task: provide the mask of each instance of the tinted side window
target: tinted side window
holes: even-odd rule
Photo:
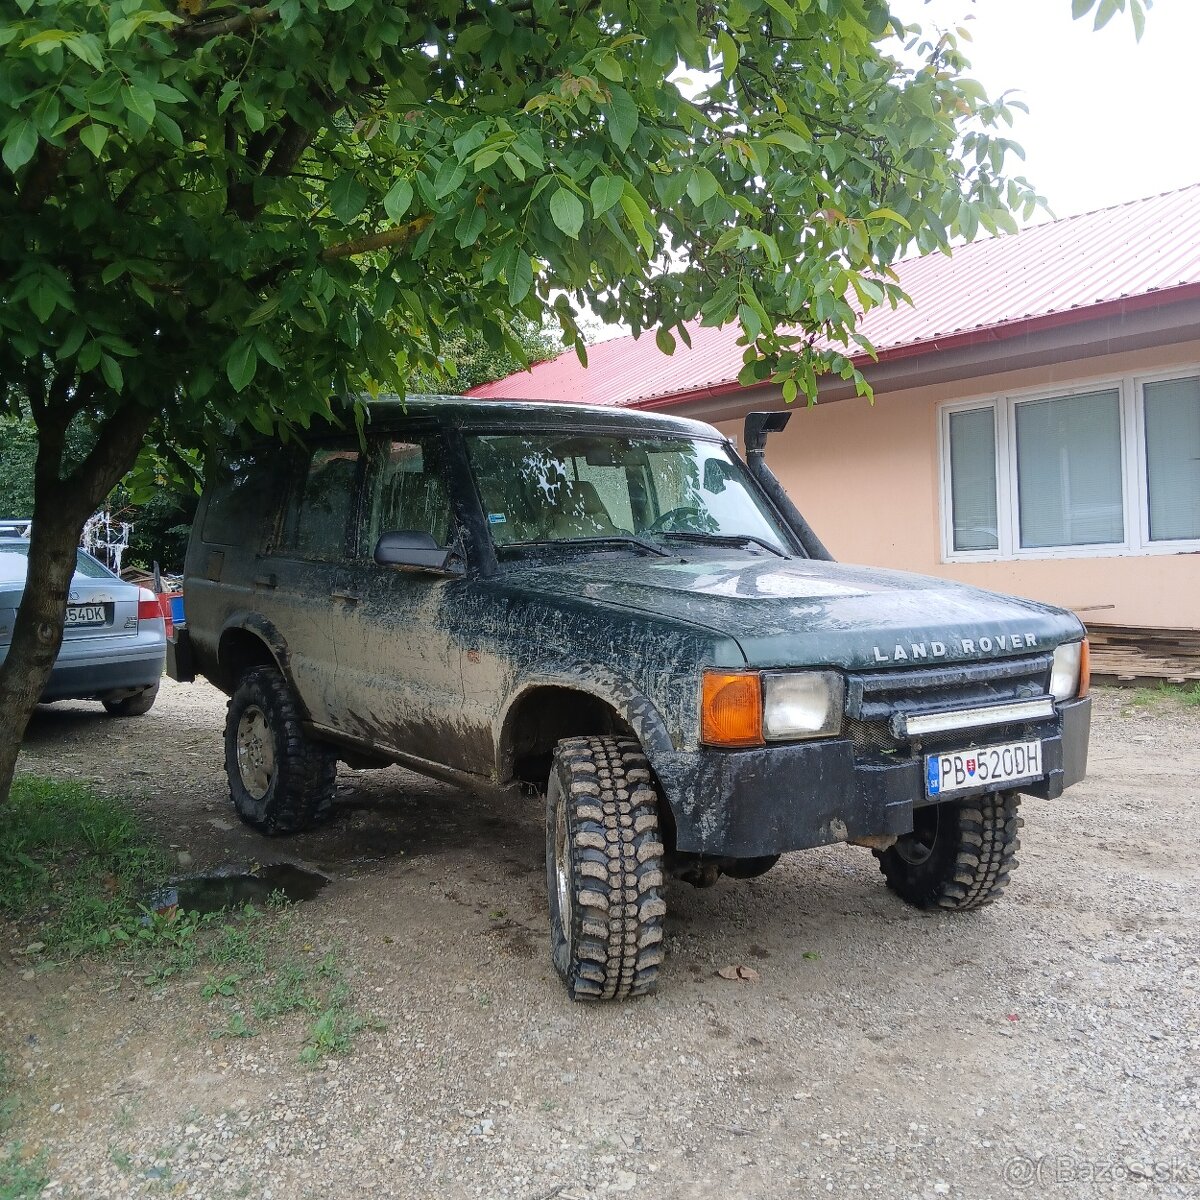
[[[320,447],[313,451],[299,478],[282,550],[307,558],[329,561],[343,558],[347,534],[353,510],[359,461],[359,450],[340,447]]]
[[[369,558],[380,535],[389,531],[411,531],[429,533],[440,547],[448,546],[453,537],[451,503],[440,458],[438,441],[434,435],[410,440],[387,440],[379,447],[373,467],[362,551]]]
[[[205,542],[227,545],[246,545],[256,549],[261,546],[275,518],[281,481],[285,478],[285,456],[282,448],[271,448],[240,456],[224,464],[217,479],[211,482],[207,507],[201,535]]]

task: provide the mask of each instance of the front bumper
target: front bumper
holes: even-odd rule
[[[682,852],[737,858],[753,858],[835,843],[912,832],[914,808],[940,801],[926,795],[924,752],[889,754],[859,751],[850,740],[841,738],[736,751],[703,750],[693,753],[657,754],[653,763],[669,803],[676,828],[676,848]],[[1028,736],[1042,739],[1045,776],[1037,783],[1015,785],[1023,794],[1052,799],[1086,775],[1091,703],[1087,698],[1059,704],[1056,718],[1032,725],[1018,734],[995,728],[976,737],[958,734],[955,747],[984,746]],[[992,791],[1011,790],[1014,785],[1000,784],[956,792],[945,800],[954,801]]]

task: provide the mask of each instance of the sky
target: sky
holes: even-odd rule
[[[1130,15],[1118,13],[1101,31],[1094,31],[1090,16],[1074,22],[1069,0],[892,0],[892,12],[904,21],[944,27],[965,23],[973,40],[962,48],[972,63],[971,73],[992,96],[1012,88],[1030,108],[1030,114],[1017,113],[1013,136],[1026,150],[1025,164],[1011,163],[1010,172],[1024,174],[1049,202],[1054,216],[1072,215],[1200,182],[1200,134],[1196,122],[1200,42],[1200,0],[1154,0],[1140,44],[1135,38]]]

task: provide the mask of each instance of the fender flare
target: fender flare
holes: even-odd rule
[[[248,610],[238,610],[229,615],[223,625],[217,640],[216,653],[218,668],[225,677],[226,664],[220,651],[228,633],[246,633],[258,638],[271,655],[281,673],[291,684],[290,659],[286,642],[274,624],[258,613]]]
[[[522,700],[529,692],[545,687],[564,688],[592,696],[612,709],[631,727],[653,768],[657,756],[672,754],[675,748],[667,726],[655,705],[630,681],[599,665],[586,665],[565,670],[529,672],[522,675],[492,723],[496,766],[499,778],[506,778],[511,772],[511,756],[510,737],[514,715]]]

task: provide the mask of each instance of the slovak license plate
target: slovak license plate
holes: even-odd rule
[[[69,605],[66,610],[65,626],[73,626],[102,625],[106,620],[105,606],[101,604],[94,605]]]
[[[928,795],[941,796],[982,786],[1036,779],[1044,774],[1042,766],[1042,744],[1039,739],[928,755],[926,759]]]

